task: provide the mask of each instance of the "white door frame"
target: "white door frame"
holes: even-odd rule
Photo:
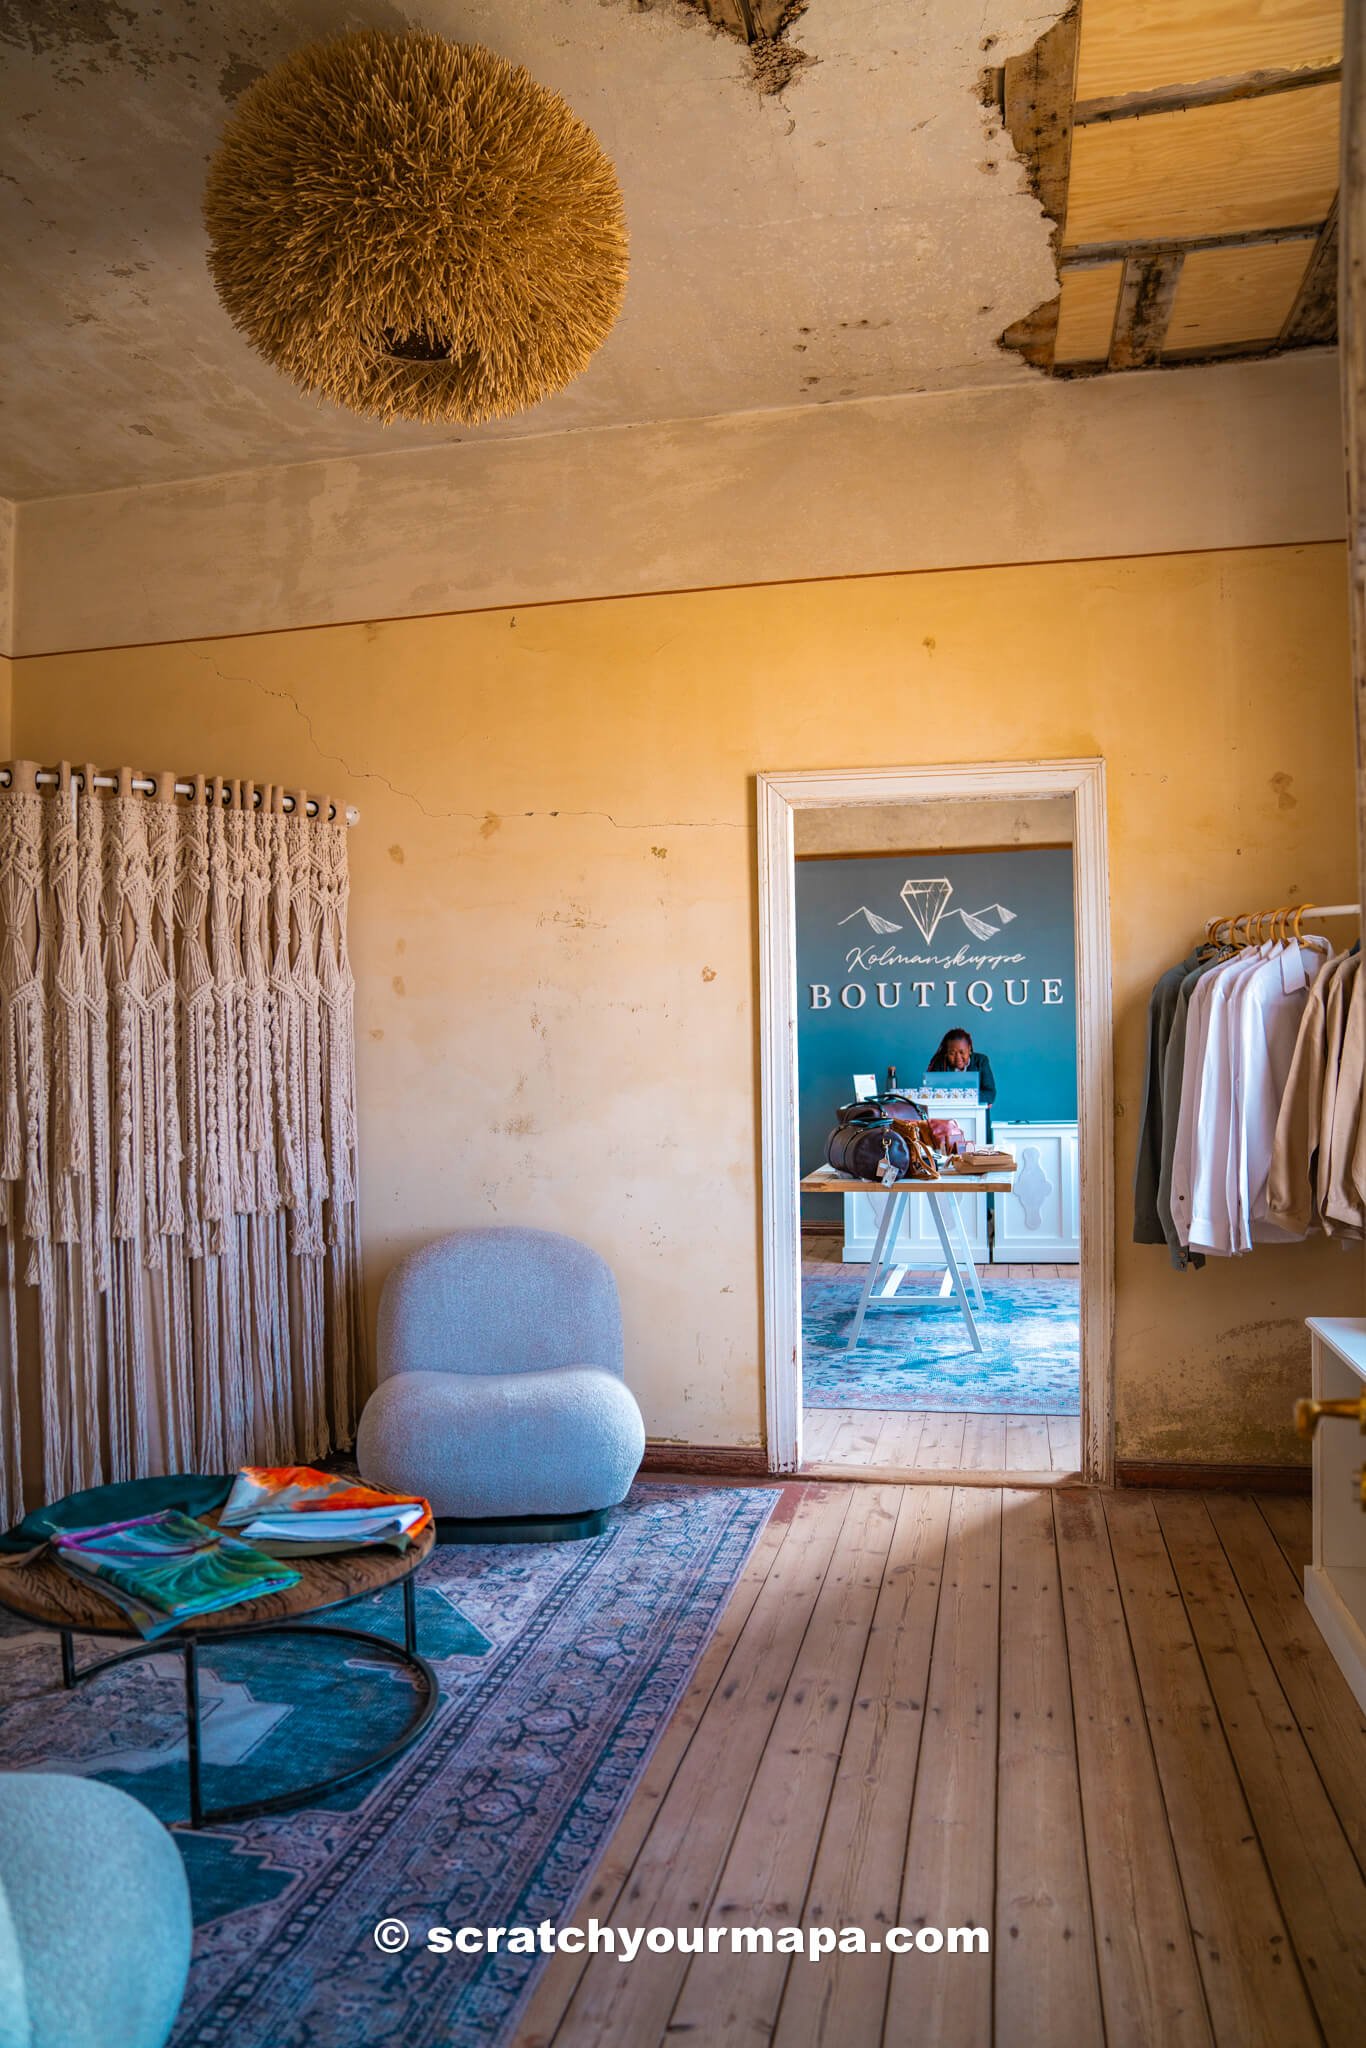
[[[801,1460],[801,1336],[794,812],[799,809],[961,798],[1073,798],[1081,1231],[1081,1435],[1084,1479],[1108,1485],[1113,1477],[1114,1162],[1111,980],[1105,768],[1101,758],[760,774],[757,779],[760,940],[761,1147],[765,1330],[766,1444],[771,1472],[795,1472]]]

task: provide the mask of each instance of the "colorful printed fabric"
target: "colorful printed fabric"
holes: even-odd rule
[[[402,1550],[433,1521],[429,1502],[417,1496],[401,1496],[346,1477],[306,1467],[244,1468],[237,1476],[220,1518],[222,1526],[243,1529],[248,1537],[274,1550],[307,1552],[387,1542]]]
[[[149,1516],[72,1531],[54,1533],[50,1541],[58,1561],[75,1577],[92,1583],[130,1618],[144,1638],[156,1638],[189,1619],[293,1587],[300,1582],[300,1573],[250,1545],[173,1509]]]

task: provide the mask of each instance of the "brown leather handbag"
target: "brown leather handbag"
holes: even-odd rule
[[[940,1173],[934,1156],[933,1135],[930,1124],[922,1120],[908,1121],[896,1119],[891,1127],[905,1140],[908,1154],[907,1178],[919,1180],[937,1179]]]

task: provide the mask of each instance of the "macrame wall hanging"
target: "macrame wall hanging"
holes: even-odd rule
[[[483,47],[452,44],[434,33],[363,31],[303,48],[251,86],[237,105],[210,169],[204,200],[211,274],[224,308],[255,349],[296,383],[349,409],[379,418],[474,423],[522,411],[563,388],[584,369],[617,320],[627,280],[627,238],[621,193],[610,160],[561,98]]]
[[[328,800],[197,777],[182,796],[169,775],[146,782],[124,767],[104,795],[91,768],[39,779],[35,763],[13,762],[0,789],[0,1529],[38,1501],[113,1479],[313,1458],[352,1438],[361,1365],[352,977],[347,957],[347,826]]]

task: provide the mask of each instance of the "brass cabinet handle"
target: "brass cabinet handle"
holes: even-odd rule
[[[1307,1398],[1296,1400],[1295,1421],[1298,1433],[1307,1438],[1312,1437],[1320,1420],[1325,1417],[1348,1419],[1357,1421],[1363,1433],[1366,1434],[1366,1391],[1361,1396],[1353,1399],[1318,1400]]]

